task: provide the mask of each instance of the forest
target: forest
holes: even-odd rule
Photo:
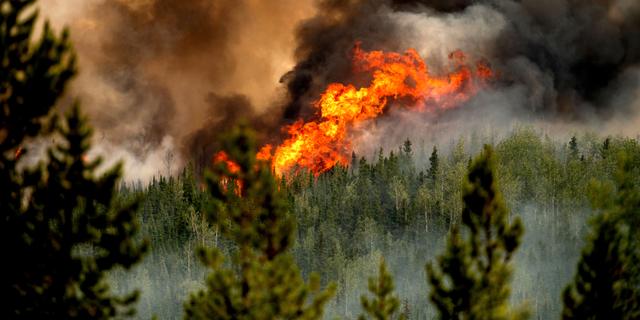
[[[461,223],[465,179],[473,159],[479,155],[484,144],[491,144],[495,151],[495,173],[498,187],[508,209],[509,220],[519,216],[525,229],[521,247],[515,256],[511,303],[527,305],[535,319],[557,318],[562,312],[562,292],[573,279],[581,252],[593,234],[593,219],[600,213],[601,189],[616,190],[622,154],[632,170],[627,173],[634,185],[639,183],[640,147],[636,139],[585,134],[564,141],[552,139],[531,127],[516,127],[502,138],[478,135],[456,139],[446,146],[414,146],[409,139],[395,150],[382,151],[367,158],[354,155],[349,167],[338,167],[317,177],[301,172],[280,183],[297,226],[292,253],[303,274],[318,273],[324,284],[334,282],[337,286],[335,297],[327,303],[327,317],[354,318],[360,313],[360,297],[367,289],[367,279],[376,273],[380,259],[384,258],[394,279],[402,310],[411,319],[435,318],[435,310],[428,302],[429,288],[424,266],[444,250],[448,233]],[[179,177],[158,177],[148,184],[130,183],[121,185],[119,196],[125,198],[144,196],[139,218],[142,223],[142,234],[152,241],[152,252],[131,275],[118,274],[117,288],[143,288],[139,310],[143,314],[182,315],[182,299],[199,286],[206,272],[194,254],[199,246],[215,246],[226,252],[233,248],[205,218],[208,195],[191,169],[187,167]]]
[[[179,174],[156,175],[148,181],[123,178],[123,164],[105,165],[102,158],[91,153],[95,140],[90,119],[79,101],[66,96],[69,83],[79,70],[68,31],[56,32],[46,22],[36,34],[38,12],[29,10],[36,0],[0,0],[0,103],[0,206],[5,254],[2,319],[353,319],[640,319],[640,238],[637,229],[640,206],[640,145],[639,138],[577,131],[562,137],[525,123],[501,132],[460,134],[445,144],[432,142],[426,137],[410,137],[392,150],[381,148],[374,154],[351,154],[351,160],[317,173],[302,164],[280,175],[273,164],[259,156],[259,136],[250,123],[242,120],[215,138],[216,152],[205,167],[188,161]]]

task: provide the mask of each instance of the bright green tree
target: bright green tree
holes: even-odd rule
[[[387,270],[384,259],[381,259],[379,270],[379,274],[377,278],[369,278],[368,288],[373,297],[374,298],[370,299],[364,295],[361,298],[361,304],[366,314],[360,315],[359,319],[363,320],[367,319],[384,320],[398,319],[401,320],[406,318],[405,314],[400,312],[400,300],[393,295],[394,287],[393,279]]]
[[[462,222],[464,233],[458,226],[454,227],[449,237],[445,253],[438,257],[436,265],[429,263],[426,269],[432,289],[430,297],[437,309],[440,319],[515,319],[526,318],[526,312],[509,309],[510,280],[512,273],[510,264],[524,230],[518,218],[511,223],[507,222],[507,211],[494,179],[493,151],[487,145],[483,152],[471,165],[464,188]]]
[[[187,319],[318,319],[322,317],[324,303],[333,295],[334,287],[321,291],[318,276],[312,276],[309,285],[305,283],[289,251],[293,241],[294,223],[289,213],[285,196],[266,163],[255,161],[255,145],[253,134],[244,127],[235,129],[223,143],[223,149],[234,164],[219,161],[208,175],[207,180],[213,203],[209,218],[221,228],[221,234],[233,242],[237,248],[228,264],[224,266],[221,251],[216,248],[202,249],[201,259],[211,270],[206,283],[207,289],[192,295],[185,307]]]
[[[0,205],[5,262],[3,266],[3,301],[0,319],[105,319],[132,313],[137,293],[121,296],[111,293],[105,279],[106,272],[118,266],[128,268],[138,261],[146,246],[133,239],[138,229],[133,217],[137,202],[115,207],[114,196],[120,173],[119,165],[99,175],[96,171],[101,160],[87,160],[91,131],[77,106],[73,107],[61,123],[53,109],[75,71],[74,57],[66,32],[57,37],[46,24],[38,41],[31,40],[37,13],[30,9],[35,0],[0,0],[0,104]],[[28,147],[36,138],[40,141],[52,141],[44,159],[33,168],[26,160],[29,156],[34,163],[36,156],[28,153]]]
[[[617,189],[615,195],[603,200],[604,195],[610,195],[605,186],[596,187],[594,206],[605,211],[592,221],[593,231],[578,263],[577,270],[574,280],[565,290],[563,294],[564,307],[562,314],[562,319],[640,319],[640,266],[637,225],[640,214],[640,190],[634,180],[633,164],[623,157],[616,177]]]

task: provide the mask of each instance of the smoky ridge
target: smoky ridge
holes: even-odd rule
[[[471,1],[409,0],[332,0],[288,2],[260,5],[247,1],[173,0],[85,2],[78,10],[89,18],[71,20],[77,16],[65,12],[60,20],[69,24],[77,43],[82,72],[72,89],[84,102],[106,149],[121,149],[126,156],[143,162],[152,155],[168,149],[177,154],[182,165],[192,162],[204,163],[216,147],[219,134],[242,119],[256,127],[260,143],[278,144],[286,137],[285,128],[296,121],[317,117],[314,103],[330,83],[359,83],[361,76],[353,71],[352,54],[354,44],[359,41],[363,49],[399,52],[415,47],[431,69],[438,70],[446,66],[446,54],[469,42],[470,59],[484,59],[500,74],[485,95],[519,121],[524,116],[539,122],[564,122],[581,125],[603,124],[613,128],[624,118],[635,120],[640,52],[640,4],[629,0],[587,1],[518,1],[496,0]],[[286,31],[277,44],[284,49],[276,55],[263,58],[258,53],[278,48],[264,46],[259,34],[253,37],[251,32],[261,28]],[[288,55],[290,67],[260,67]],[[283,8],[293,9],[295,20],[278,13]],[[468,102],[473,105],[483,103],[485,96]],[[163,167],[156,160],[148,166]],[[256,25],[249,29],[246,17]],[[415,36],[418,30],[429,36]],[[258,78],[251,88],[244,86]]]

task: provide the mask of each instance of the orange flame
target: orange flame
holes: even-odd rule
[[[229,159],[229,157],[226,152],[222,151],[216,153],[213,158],[213,163],[225,163],[226,167],[229,171],[229,172],[233,174],[239,172],[240,170],[240,166],[236,163],[233,161]]]
[[[21,156],[23,152],[22,146],[19,146],[16,150],[14,155],[14,159],[18,161]]]
[[[214,164],[220,163],[224,163],[228,171],[232,174],[238,173],[241,170],[240,165],[230,159],[226,152],[222,151],[217,152],[212,159]],[[230,177],[223,177],[221,181],[222,187],[226,190],[227,184],[228,186],[229,181],[235,181],[235,185],[236,187],[235,191],[238,196],[240,196],[242,192],[243,185],[241,180],[229,178]]]
[[[317,175],[337,165],[347,165],[351,148],[349,136],[350,130],[357,123],[378,117],[384,112],[389,100],[400,99],[411,108],[420,111],[429,111],[453,108],[466,101],[478,91],[484,80],[494,77],[493,71],[484,63],[478,63],[474,68],[467,66],[463,51],[454,51],[449,57],[455,67],[455,71],[443,76],[434,76],[430,74],[425,62],[414,49],[407,50],[404,54],[376,51],[365,52],[356,44],[353,54],[354,71],[371,73],[372,79],[369,86],[357,89],[353,84],[332,83],[314,104],[319,113],[318,119],[305,122],[301,120],[285,128],[289,137],[272,152],[272,145],[265,145],[258,154],[260,160],[270,160],[274,171],[278,176],[289,172],[295,168],[305,168]]]

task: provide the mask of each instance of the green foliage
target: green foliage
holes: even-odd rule
[[[509,284],[512,273],[510,263],[524,230],[518,218],[512,223],[507,223],[507,211],[494,179],[493,150],[487,146],[482,154],[472,163],[464,189],[462,219],[462,224],[467,228],[463,234],[457,226],[451,232],[445,253],[438,258],[437,267],[429,263],[426,269],[432,288],[430,296],[438,311],[440,319],[515,319],[526,318],[526,313],[519,311],[513,311],[507,306],[510,292]]]
[[[606,188],[602,186],[592,193],[599,198],[593,200],[596,207],[605,211],[592,222],[593,230],[588,243],[583,251],[574,280],[565,290],[563,295],[564,307],[562,314],[562,319],[638,319],[640,315],[640,249],[637,232],[635,232],[640,215],[640,189],[634,181],[631,163],[623,156],[617,176],[617,191],[613,196],[602,198],[602,194],[610,194]]]
[[[435,183],[439,170],[439,163],[437,147],[435,145],[429,158],[430,168],[429,166],[428,172],[428,176],[432,184]]]
[[[128,268],[139,260],[146,246],[134,240],[138,227],[133,216],[137,205],[135,201],[116,206],[114,200],[116,185],[120,175],[119,165],[98,176],[96,172],[101,160],[87,161],[91,131],[76,104],[60,124],[51,111],[75,70],[74,58],[66,32],[57,38],[46,24],[39,40],[32,44],[31,38],[37,14],[28,10],[35,1],[23,0],[1,0],[0,5],[0,51],[2,55],[0,77],[0,177],[0,210],[3,214],[2,231],[6,256],[11,262],[4,264],[4,276],[2,318],[13,319],[103,319],[132,314],[137,292],[122,296],[112,295],[105,280],[106,272],[118,266]],[[21,160],[28,156],[27,147],[34,137],[41,139],[48,135],[54,142],[47,152],[47,161],[31,168]]]
[[[572,137],[569,143],[569,154],[571,159],[577,159],[579,153],[577,140],[575,136],[572,136]]]
[[[206,284],[207,289],[191,296],[186,306],[186,319],[318,319],[322,317],[323,306],[333,293],[333,286],[321,293],[318,276],[312,276],[309,285],[305,283],[292,257],[288,252],[291,245],[295,222],[288,216],[288,206],[285,195],[266,164],[255,160],[255,146],[253,136],[245,127],[235,129],[222,145],[231,160],[239,166],[239,170],[232,170],[223,162],[218,163],[207,179],[213,202],[213,209],[209,215],[210,220],[220,227],[221,233],[238,247],[231,260],[231,267],[223,267],[222,254],[218,248],[209,248],[201,252],[202,261],[212,270]]]
[[[378,278],[369,278],[368,289],[373,296],[372,300],[363,295],[361,298],[362,307],[368,316],[362,315],[358,318],[361,320],[369,319],[384,320],[397,319],[401,320],[406,318],[404,313],[395,314],[399,312],[400,306],[400,300],[393,295],[394,286],[393,279],[387,270],[384,259],[381,259]]]
[[[634,169],[629,178],[640,184],[640,146],[634,138],[610,137],[606,159],[600,152],[605,139],[587,135],[578,137],[586,161],[568,160],[566,141],[554,140],[529,127],[516,127],[513,132],[497,141],[489,136],[475,137],[476,144],[463,144],[461,139],[452,141],[449,153],[438,150],[438,174],[436,184],[431,184],[427,174],[431,165],[414,153],[422,147],[413,144],[414,156],[410,161],[415,173],[403,169],[395,147],[393,159],[389,153],[379,152],[368,156],[358,155],[357,170],[337,168],[317,177],[304,171],[278,184],[291,210],[290,217],[296,220],[296,239],[291,252],[305,279],[313,272],[318,272],[324,284],[334,280],[338,285],[335,298],[326,304],[325,313],[328,318],[355,318],[360,312],[360,288],[366,285],[367,277],[362,271],[378,264],[380,254],[384,253],[389,269],[393,271],[397,292],[407,299],[402,305],[411,312],[405,312],[410,319],[434,318],[434,308],[422,300],[428,288],[422,278],[425,259],[430,259],[444,243],[451,228],[461,224],[462,196],[469,167],[468,160],[484,142],[495,142],[495,179],[508,207],[518,212],[528,230],[526,244],[518,249],[518,265],[512,286],[512,302],[528,301],[536,318],[548,319],[559,316],[562,308],[561,295],[565,284],[572,279],[586,232],[585,222],[592,213],[588,192],[593,178],[606,186],[613,183],[617,164],[615,154],[625,151]],[[139,213],[144,235],[152,240],[154,248],[141,267],[117,282],[118,287],[143,287],[143,293],[138,312],[172,318],[180,317],[183,308],[180,301],[185,294],[201,286],[206,269],[195,260],[194,249],[200,246],[216,246],[228,257],[237,251],[237,245],[220,234],[220,230],[203,215],[211,193],[204,189],[198,175],[188,168],[183,175],[176,177],[157,177],[144,186],[140,183],[120,190],[125,199],[141,194],[145,196]],[[599,191],[603,203],[611,195]]]
[[[31,39],[38,12],[28,10],[36,0],[0,0],[0,64],[0,97],[2,105],[2,114],[0,118],[0,151],[5,159],[2,165],[12,165],[7,156],[7,151],[18,149],[25,139],[40,135],[41,128],[52,123],[47,119],[52,107],[63,92],[69,80],[75,73],[75,58],[66,29],[60,37],[55,36],[47,23],[44,27],[40,39],[33,44]],[[2,167],[0,171],[7,173],[12,167]]]

